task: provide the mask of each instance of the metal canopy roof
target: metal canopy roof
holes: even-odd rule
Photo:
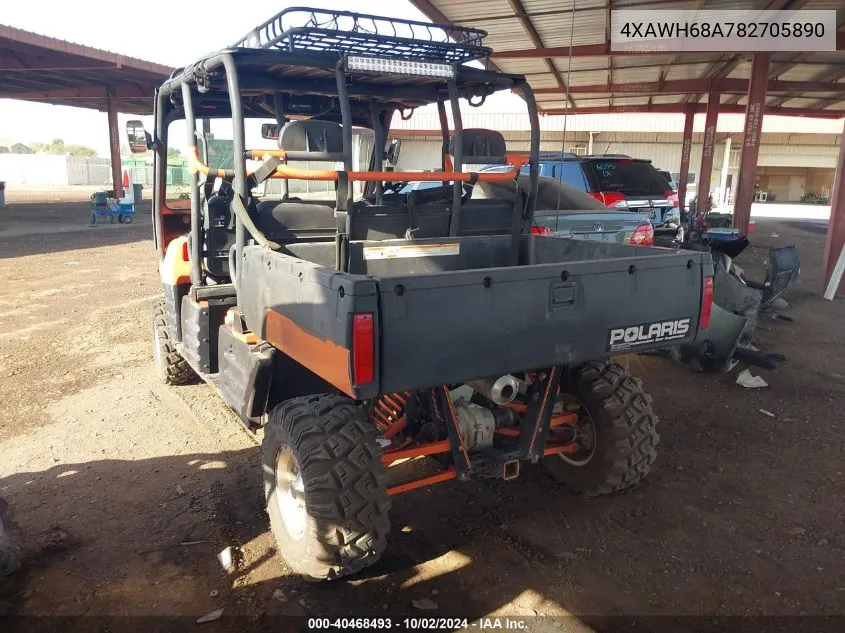
[[[772,52],[770,63],[766,113],[805,116],[845,117],[845,10],[842,0],[409,0],[433,21],[463,24],[489,31],[484,43],[494,49],[492,60],[500,71],[525,74],[535,92],[539,108],[546,114],[625,112],[677,113],[689,111],[705,112],[708,92],[721,91],[720,112],[744,112],[751,69],[751,53],[698,53],[654,54],[610,52],[610,9],[770,9],[837,9],[837,51],[816,53]]]
[[[150,114],[153,108],[153,91],[169,77],[172,69],[165,66],[49,37],[0,24],[0,98],[20,99],[105,110],[110,95],[118,111],[136,114]]]

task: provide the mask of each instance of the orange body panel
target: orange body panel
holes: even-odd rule
[[[272,309],[266,313],[265,340],[348,395],[354,398],[350,374],[350,354],[349,350],[331,341],[324,340],[304,330],[290,319]]]
[[[188,238],[184,234],[171,240],[166,249],[164,258],[160,265],[160,275],[162,284],[173,286],[188,283],[190,283],[190,262],[184,256],[187,246]]]

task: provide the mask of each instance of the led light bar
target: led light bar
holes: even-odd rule
[[[450,79],[455,77],[455,67],[450,64],[405,60],[401,59],[382,58],[355,56],[350,56],[346,58],[347,71],[375,73],[438,77]]]

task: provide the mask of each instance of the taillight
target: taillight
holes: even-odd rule
[[[626,197],[622,194],[618,192],[586,192],[592,197],[603,204],[608,207],[616,207],[618,203],[626,200]]]
[[[713,297],[713,277],[705,277],[702,292],[702,301],[699,322],[699,329],[704,330],[708,328],[711,316]]]
[[[536,225],[531,227],[530,234],[541,235],[553,235],[555,234],[554,230],[548,227],[544,226],[538,226]]]
[[[748,230],[746,231],[750,234],[754,233],[756,229],[756,225],[754,220],[750,220],[748,226]]]
[[[630,244],[640,246],[652,246],[654,242],[654,231],[652,225],[648,223],[638,226],[632,234],[629,241]]]
[[[189,245],[187,240],[185,240],[182,244],[182,257],[183,261],[190,261],[189,252]]]
[[[352,348],[353,382],[357,385],[372,383],[375,378],[375,343],[374,320],[372,313],[361,313],[353,315]]]
[[[626,201],[626,196],[620,193],[616,192],[603,192],[604,204],[608,207],[614,207],[618,206],[617,203]]]
[[[664,193],[664,196],[670,204],[674,207],[679,207],[679,198],[677,193],[671,190],[669,190]]]

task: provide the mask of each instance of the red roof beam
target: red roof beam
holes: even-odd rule
[[[168,77],[173,69],[169,67],[139,59],[117,54],[51,37],[0,24],[0,46],[7,48],[12,44],[20,44],[47,50],[54,52],[113,64],[118,67],[128,67],[147,72]]]
[[[150,86],[147,92],[140,87],[121,85],[110,89],[105,86],[82,86],[78,88],[71,88],[51,89],[40,91],[17,92],[0,89],[0,98],[24,100],[59,99],[105,99],[110,96],[114,98],[148,98],[152,103],[154,87]]]
[[[673,104],[662,104],[642,105],[614,106],[580,107],[576,109],[543,109],[540,114],[551,115],[565,115],[617,113],[684,113],[686,104],[681,102]],[[765,115],[804,116],[822,118],[845,118],[845,110],[833,111],[829,110],[802,108],[779,107],[765,109]],[[729,113],[745,113],[745,105],[730,105],[722,104],[719,109],[720,114]],[[695,113],[706,113],[706,103],[692,104]]]
[[[654,93],[669,94],[706,93],[711,91],[745,93],[748,86],[748,79],[722,79],[718,80],[700,79],[674,80],[648,82],[584,85],[570,86],[569,90],[570,94],[619,93]],[[789,81],[773,80],[768,82],[768,92],[833,92],[842,91],[845,99],[845,84],[819,81]],[[558,88],[535,88],[534,94],[556,94],[566,92]]]

